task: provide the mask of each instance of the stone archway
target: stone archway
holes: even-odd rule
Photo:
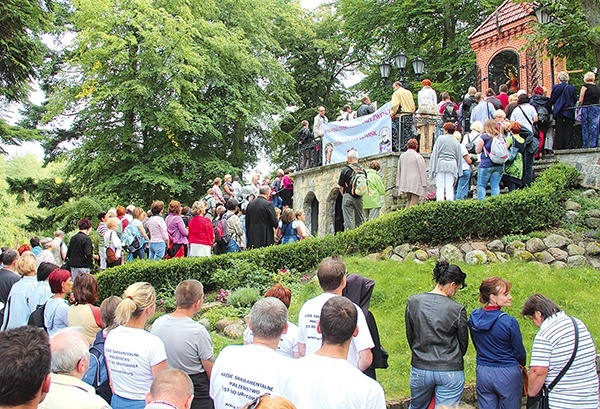
[[[318,236],[319,222],[319,203],[314,192],[311,191],[307,193],[304,201],[303,208],[306,215],[306,219],[305,223],[309,231],[312,236]]]
[[[341,207],[342,196],[340,193],[338,187],[330,191],[327,201],[326,231],[326,233],[333,234],[338,232],[343,231],[343,219]]]

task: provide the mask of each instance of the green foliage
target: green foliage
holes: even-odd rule
[[[531,239],[531,236],[527,235],[519,234],[510,234],[505,236],[501,239],[502,243],[506,245],[514,241],[520,241],[524,243],[530,239]]]
[[[240,308],[229,305],[227,306],[222,306],[210,308],[205,310],[200,314],[200,318],[204,318],[208,320],[211,326],[211,330],[215,330],[215,324],[220,320],[224,318],[239,318],[243,319],[247,315],[248,315],[251,309],[242,307]]]
[[[242,287],[235,290],[231,293],[228,299],[229,304],[235,307],[244,307],[251,308],[255,302],[262,298],[262,296],[258,289],[250,287]]]
[[[235,289],[241,287],[255,287],[262,293],[274,282],[296,283],[315,268],[322,259],[331,255],[356,253],[365,254],[378,252],[387,247],[407,243],[445,243],[471,238],[502,237],[509,234],[527,234],[558,223],[563,215],[562,203],[569,189],[577,184],[579,173],[575,168],[561,164],[557,164],[539,176],[529,188],[498,196],[481,201],[469,200],[450,202],[433,202],[397,211],[366,223],[357,229],[321,238],[311,238],[282,246],[274,246],[237,253],[196,259],[192,258],[158,261],[137,261],[110,269],[98,275],[101,298],[114,294],[119,294],[130,284],[136,281],[148,281],[158,288],[190,278],[195,278],[205,284],[207,291],[218,288]],[[504,215],[518,215],[518,217],[504,217]]]

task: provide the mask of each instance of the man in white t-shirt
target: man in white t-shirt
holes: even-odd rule
[[[281,395],[281,386],[282,376],[289,372],[294,360],[278,354],[276,350],[281,334],[287,330],[287,308],[279,299],[272,297],[266,297],[256,302],[251,311],[249,326],[253,333],[253,342],[249,345],[233,345],[225,347],[218,356],[213,367],[210,382],[210,396],[214,399],[215,409],[226,409],[239,408],[248,402],[266,393],[273,395]]]
[[[321,348],[322,336],[317,330],[317,325],[323,305],[331,298],[342,295],[342,291],[346,285],[346,267],[341,257],[328,257],[320,263],[317,272],[319,283],[324,292],[320,295],[305,302],[300,311],[298,322],[298,350],[301,357],[315,352]],[[352,338],[347,358],[352,365],[363,371],[371,365],[373,357],[371,350],[374,346],[366,321],[364,314],[360,308],[355,305],[358,312],[358,334]]]
[[[190,409],[194,398],[194,386],[191,379],[183,371],[175,369],[169,369],[161,372],[155,377],[150,390],[146,395],[146,404],[145,409],[171,409],[175,408],[182,409]]]
[[[167,314],[158,318],[152,326],[151,333],[159,337],[164,343],[167,355],[167,364],[169,368],[181,370],[191,378],[194,386],[194,408],[212,409],[212,400],[209,395],[209,381],[214,360],[213,353],[213,347],[210,335],[204,326],[193,320],[193,316],[201,309],[204,296],[203,286],[198,280],[185,280],[178,285],[175,292],[176,304],[176,310],[171,314]]]
[[[382,388],[376,381],[363,374],[349,363],[346,358],[352,339],[360,332],[357,325],[357,318],[359,311],[351,301],[343,297],[332,297],[325,303],[320,313],[320,319],[317,325],[317,330],[322,336],[322,347],[313,354],[298,360],[294,369],[287,372],[283,386],[282,395],[292,401],[298,409],[326,408],[331,409],[382,409],[386,408],[385,396]]]

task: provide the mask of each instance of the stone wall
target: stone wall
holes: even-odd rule
[[[346,163],[339,163],[305,170],[297,172],[292,175],[294,182],[294,209],[304,209],[306,216],[306,225],[313,236],[323,236],[334,232],[334,226],[336,214],[335,206],[339,193],[337,182],[341,171]],[[582,185],[591,188],[600,189],[600,148],[578,149],[556,152],[553,160],[535,162],[539,171],[557,161],[571,165],[578,169],[582,174]],[[386,192],[381,212],[386,213],[404,205],[405,199],[398,196],[395,187],[399,153],[393,152],[361,159],[358,162],[366,169],[372,160],[377,160],[381,166],[380,174],[386,188],[391,189]],[[429,154],[422,154],[428,167]],[[435,191],[434,187],[430,185],[430,191]]]
[[[596,189],[600,188],[600,148],[592,148],[588,149],[576,149],[560,151],[555,151],[555,156],[558,161],[572,166],[581,172],[583,176],[581,183],[583,186]]]

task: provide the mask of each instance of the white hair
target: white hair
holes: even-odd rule
[[[564,71],[562,71],[558,73],[558,77],[559,81],[564,82],[568,82],[570,78],[568,73]]]
[[[77,367],[78,362],[82,359],[90,359],[89,346],[82,332],[82,327],[68,327],[58,331],[50,337],[51,353],[51,371],[54,373],[72,373]]]
[[[359,153],[355,150],[353,149],[349,151],[347,155],[348,158],[353,158],[357,160],[359,159]]]
[[[286,307],[281,300],[273,297],[265,297],[256,302],[252,308],[250,315],[251,328],[255,337],[257,336],[264,339],[279,339],[286,325],[288,317],[288,312]]]

